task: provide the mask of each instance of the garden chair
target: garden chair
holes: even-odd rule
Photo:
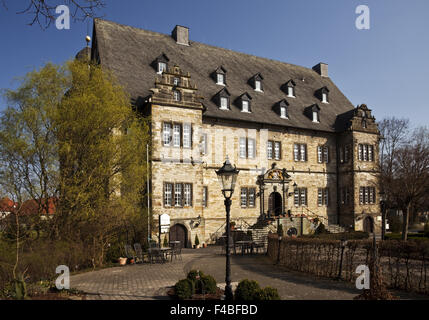
[[[138,262],[142,263],[144,262],[144,258],[147,254],[145,252],[144,254],[141,246],[140,243],[134,243],[134,249],[138,260],[139,260]]]
[[[173,257],[178,258],[181,260],[182,260],[181,252],[182,248],[182,247],[181,243],[176,243],[172,246],[171,259],[173,259]]]

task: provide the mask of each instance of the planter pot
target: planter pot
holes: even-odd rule
[[[203,248],[206,248],[207,246],[207,244],[205,242],[203,245]]]
[[[127,261],[127,258],[123,258],[121,256],[118,260],[120,265],[126,265]]]
[[[193,245],[194,249],[199,249],[200,247],[200,245],[194,245],[194,247]]]

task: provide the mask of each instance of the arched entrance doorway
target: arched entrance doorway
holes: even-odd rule
[[[186,227],[180,224],[174,224],[170,229],[169,233],[169,237],[170,241],[180,241],[181,244],[184,249],[188,246],[188,233]]]
[[[363,224],[363,231],[370,233],[373,233],[374,231],[374,221],[372,217],[368,216],[364,219]]]
[[[282,198],[279,192],[272,192],[269,197],[269,210],[270,214],[272,214],[276,216],[279,216],[281,213],[282,215]]]

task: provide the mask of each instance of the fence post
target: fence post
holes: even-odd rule
[[[347,243],[348,242],[344,239],[342,239],[341,242],[341,252],[340,259],[339,270],[337,278],[339,280],[341,280],[342,270],[343,258],[345,247]]]

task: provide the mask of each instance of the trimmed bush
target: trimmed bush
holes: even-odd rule
[[[211,276],[209,275],[202,275],[199,281],[196,282],[197,286],[197,293],[215,294],[217,290],[216,280]],[[203,291],[204,289],[204,293]]]
[[[175,284],[175,293],[178,298],[178,299],[182,300],[186,299],[190,299],[194,293],[195,292],[194,285],[193,281],[192,281],[188,279],[182,279]]]
[[[164,247],[168,247],[169,244],[168,243],[167,237],[164,237],[163,244]]]
[[[189,271],[189,272],[187,276],[187,280],[188,279],[194,282],[197,280],[197,277],[199,274],[200,278],[205,275],[202,273],[204,272],[196,270],[193,270]]]
[[[200,243],[198,236],[198,235],[195,236],[195,241],[194,243],[197,247]]]
[[[259,285],[256,281],[252,280],[245,279],[241,281],[240,281],[236,289],[235,294],[235,300],[240,301],[246,301],[257,300],[259,295],[259,292],[261,289]]]
[[[273,288],[268,286],[259,291],[257,296],[257,300],[280,300],[280,297],[276,288]]]

